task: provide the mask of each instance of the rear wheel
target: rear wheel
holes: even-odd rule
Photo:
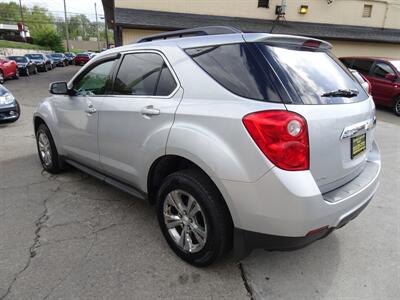
[[[54,141],[50,132],[48,128],[45,124],[40,124],[36,132],[36,139],[38,152],[41,163],[44,169],[50,173],[55,174],[59,173],[62,169],[62,163],[61,159],[58,154]]]
[[[400,116],[400,97],[398,97],[394,102],[393,109],[394,113],[398,116]]]
[[[228,251],[231,245],[232,235],[232,223],[228,211],[221,198],[220,194],[215,186],[205,174],[195,169],[188,169],[173,173],[166,178],[158,191],[157,200],[157,211],[159,224],[163,234],[172,250],[181,258],[191,264],[197,266],[205,266],[210,264],[219,258]]]
[[[4,83],[4,75],[2,71],[0,69],[0,84]]]

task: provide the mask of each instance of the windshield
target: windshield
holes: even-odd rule
[[[26,56],[32,59],[43,59],[43,56],[40,54],[27,54]]]
[[[78,54],[77,57],[86,57],[86,58],[90,55],[86,54]]]
[[[61,54],[56,54],[58,53],[54,54],[51,54],[52,57],[57,58],[61,58],[64,56]]]
[[[260,49],[265,53],[267,57],[271,56],[283,70],[285,78],[291,83],[304,104],[333,104],[352,103],[362,101],[368,98],[368,96],[352,74],[344,67],[340,61],[327,52],[311,50],[307,50],[302,48],[286,48],[261,44]]]
[[[16,56],[10,56],[9,59],[12,60],[13,60],[20,63],[24,63],[28,61],[26,57]]]
[[[400,71],[400,60],[396,60],[398,61],[391,61],[392,65],[396,68],[399,73]]]

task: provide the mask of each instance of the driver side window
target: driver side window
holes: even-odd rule
[[[107,88],[109,85],[111,78],[111,73],[113,65],[116,60],[112,60],[100,64],[93,68],[77,81],[73,83],[73,88],[77,96],[104,95],[107,93]]]

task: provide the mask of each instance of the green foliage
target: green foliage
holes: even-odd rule
[[[54,30],[56,29],[52,29],[48,30],[44,30],[37,33],[34,39],[35,43],[39,45],[51,48],[53,51],[58,52],[64,52],[65,50],[63,44],[63,42],[61,36]]]

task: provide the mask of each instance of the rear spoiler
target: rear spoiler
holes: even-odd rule
[[[246,33],[242,35],[246,42],[260,42],[265,43],[271,45],[290,45],[294,46],[303,47],[313,48],[326,51],[332,49],[332,45],[328,42],[322,40],[300,36],[286,35],[276,34],[254,33]]]

